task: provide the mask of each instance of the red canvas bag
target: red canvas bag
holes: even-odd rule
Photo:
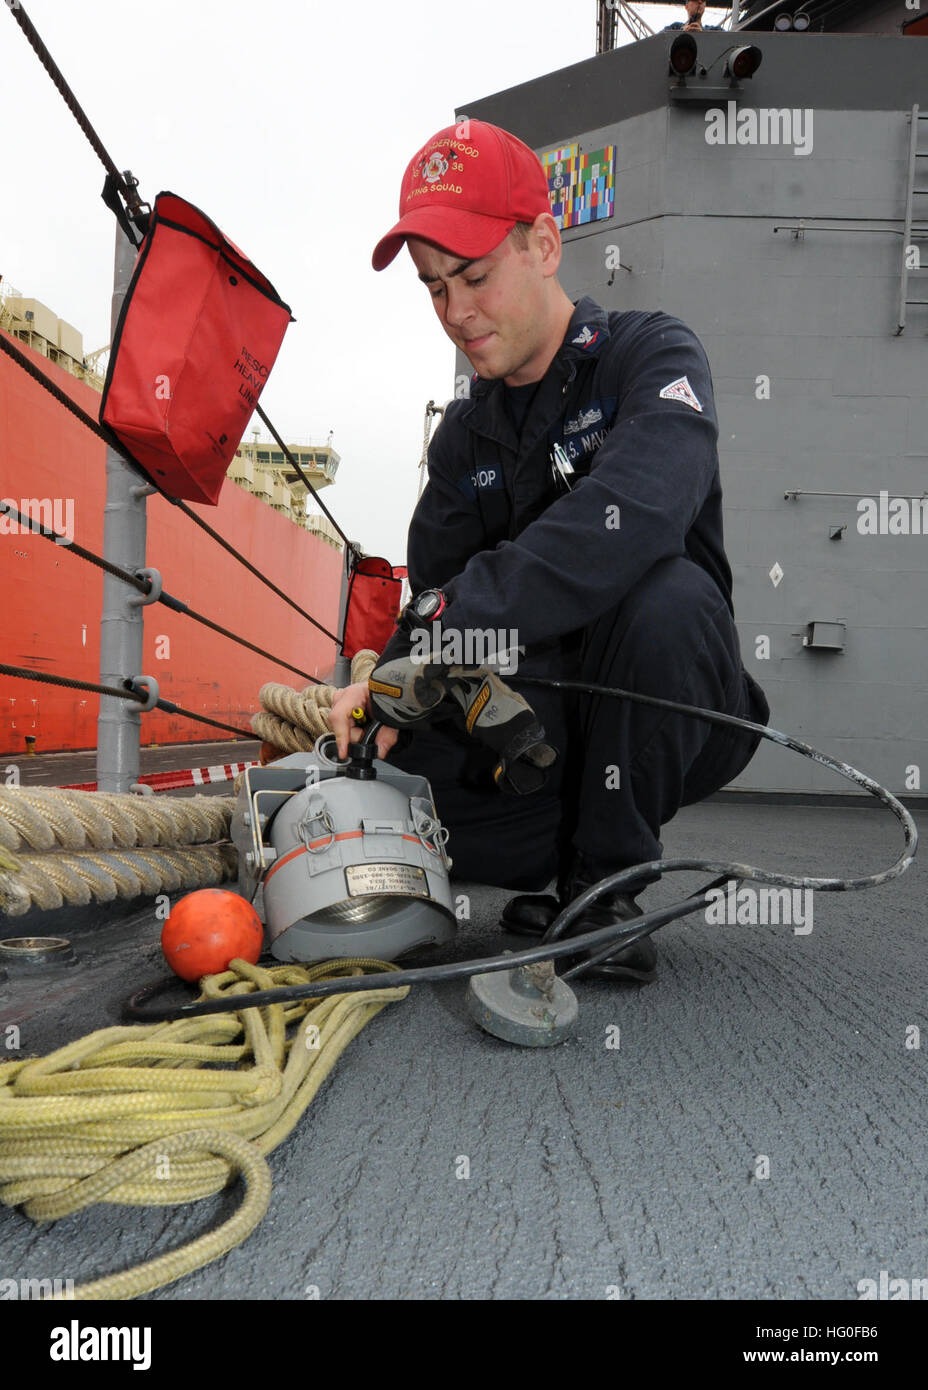
[[[367,556],[357,561],[350,575],[344,631],[343,654],[351,660],[360,650],[368,648],[381,653],[392,636],[399,611],[402,582],[387,559]]]
[[[100,420],[160,491],[173,498],[216,504],[229,467],[275,361],[292,313],[272,285],[203,212],[173,193],[158,194],[119,318],[104,389]]]

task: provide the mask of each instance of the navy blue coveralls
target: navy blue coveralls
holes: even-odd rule
[[[389,762],[429,778],[440,818],[449,830],[454,877],[528,892],[543,889],[578,849],[603,874],[661,857],[660,829],[682,806],[703,799],[736,777],[751,759],[761,737],[623,700],[519,686],[518,673],[589,681],[715,709],[766,724],[770,712],[764,693],[743,667],[733,616],[731,570],[724,550],[717,422],[709,364],[701,343],[682,322],[661,312],[609,312],[584,297],[577,304],[562,346],[536,390],[517,434],[502,382],[473,377],[469,398],[450,402],[428,450],[428,481],[408,529],[408,570],[412,593],[438,586],[451,600],[441,620],[444,629],[514,631],[525,650],[515,674],[501,676],[532,705],[560,756],[543,789],[528,796],[500,793],[489,777],[496,756],[466,735],[457,707],[446,700],[441,718],[401,735]],[[569,490],[551,472],[555,445],[566,453],[577,476]]]

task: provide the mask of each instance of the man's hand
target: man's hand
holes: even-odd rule
[[[354,708],[361,707],[370,719],[376,718],[371,712],[370,692],[367,682],[359,682],[345,688],[339,692],[330,710],[331,728],[336,737],[338,756],[343,760],[347,757],[349,742],[357,742],[363,737],[364,729],[354,723],[351,712]],[[398,732],[395,728],[383,727],[377,733],[375,740],[378,758],[385,759],[397,741]]]

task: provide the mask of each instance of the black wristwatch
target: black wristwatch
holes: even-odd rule
[[[448,600],[446,596],[440,589],[425,589],[417,596],[411,600],[404,611],[404,618],[422,624],[432,623],[438,619],[448,606]]]

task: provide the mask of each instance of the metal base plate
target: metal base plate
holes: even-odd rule
[[[578,1002],[573,990],[556,976],[552,961],[510,970],[476,975],[471,978],[466,996],[467,1009],[479,1026],[496,1037],[524,1046],[550,1046],[565,1040],[574,1030],[578,1017]]]

